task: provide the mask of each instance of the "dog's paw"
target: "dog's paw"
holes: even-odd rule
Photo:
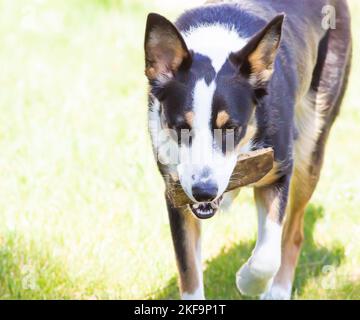
[[[200,288],[198,288],[192,293],[183,292],[181,295],[182,300],[205,300],[204,290],[201,286]]]
[[[287,289],[275,284],[273,284],[269,290],[260,296],[261,300],[290,300],[291,298],[291,288],[289,289]]]
[[[272,282],[272,277],[269,277],[258,270],[255,269],[247,263],[236,273],[236,283],[239,290],[243,295],[252,296],[258,296],[268,290]]]
[[[250,296],[259,296],[270,289],[274,277],[280,266],[280,261],[269,261],[262,259],[258,259],[255,257],[249,259],[249,261],[245,263],[237,273],[236,276],[236,283],[239,290],[242,294]]]

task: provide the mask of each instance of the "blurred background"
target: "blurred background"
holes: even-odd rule
[[[146,81],[143,72],[143,36],[147,12],[154,11],[173,19],[185,9],[202,1],[81,0],[0,0],[0,299],[159,299],[178,298],[177,275],[166,210],[163,199],[164,186],[153,161],[147,127]],[[360,197],[359,152],[360,130],[359,52],[360,1],[352,0],[350,4],[353,17],[354,53],[352,73],[342,111],[332,131],[321,181],[308,209],[306,217],[306,239],[295,278],[294,297],[298,299],[360,299]],[[235,273],[250,255],[256,236],[256,217],[251,190],[244,189],[230,212],[222,213],[203,223],[203,251],[206,294],[208,298],[244,299],[235,288]]]

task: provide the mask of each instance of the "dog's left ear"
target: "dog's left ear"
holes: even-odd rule
[[[274,18],[259,32],[254,36],[251,39],[240,51],[230,54],[229,58],[232,63],[238,68],[240,73],[249,80],[250,84],[254,86],[255,89],[265,90],[268,83],[273,73],[275,59],[280,44],[284,14],[280,14]]]
[[[145,73],[149,80],[159,79],[162,75],[169,79],[181,68],[190,68],[192,58],[183,38],[175,26],[168,20],[159,14],[151,13],[148,15],[145,34],[145,44],[144,42],[146,65]]]

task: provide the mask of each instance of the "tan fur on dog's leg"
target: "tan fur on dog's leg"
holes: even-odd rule
[[[289,204],[283,230],[282,243],[282,253],[281,266],[275,278],[271,288],[267,293],[262,296],[263,299],[290,299],[291,295],[292,285],[297,263],[304,237],[303,231],[304,217],[306,206],[311,197],[316,185],[320,171],[320,166],[317,171],[318,174],[312,177],[304,172],[295,169],[291,185],[289,199]]]

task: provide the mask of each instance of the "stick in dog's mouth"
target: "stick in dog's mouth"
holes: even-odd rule
[[[239,156],[238,160],[225,193],[244,186],[256,183],[260,180],[273,168],[274,155],[272,147],[249,152]],[[177,208],[189,205],[190,208],[193,214],[200,219],[208,219],[215,215],[222,202],[223,196],[220,197],[212,202],[194,203],[185,193],[179,183],[167,183],[167,196],[173,207]]]

